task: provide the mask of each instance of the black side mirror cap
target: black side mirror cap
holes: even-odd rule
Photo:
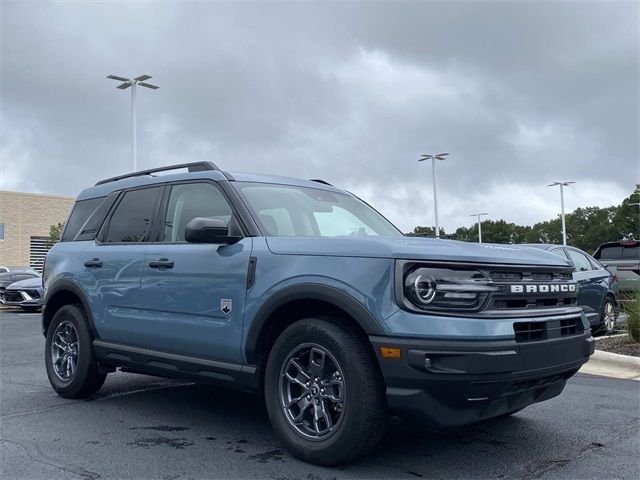
[[[185,230],[185,240],[190,243],[202,243],[225,244],[230,244],[237,243],[242,237],[229,235],[228,227],[226,223],[220,219],[200,217],[196,217],[187,223]]]

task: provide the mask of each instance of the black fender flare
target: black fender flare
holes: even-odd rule
[[[384,331],[374,316],[358,301],[348,294],[334,287],[318,283],[306,283],[286,287],[269,297],[259,309],[251,321],[248,330],[244,346],[247,362],[256,365],[259,361],[261,335],[265,328],[272,313],[287,303],[298,300],[320,300],[342,310],[350,316],[357,322],[367,335],[385,335]]]
[[[48,324],[53,314],[48,314],[47,309],[52,298],[61,292],[68,292],[72,293],[79,298],[88,320],[88,326],[94,338],[99,338],[95,326],[95,322],[92,311],[90,307],[90,303],[84,290],[74,282],[68,279],[61,279],[56,281],[51,287],[47,289],[44,301],[44,307],[42,313],[42,327],[43,335],[46,335],[46,331]]]

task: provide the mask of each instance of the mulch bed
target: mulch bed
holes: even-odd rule
[[[596,341],[596,349],[612,353],[640,357],[640,344],[633,341],[629,335],[623,336],[598,337]]]

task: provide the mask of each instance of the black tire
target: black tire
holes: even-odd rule
[[[616,322],[617,318],[616,305],[614,299],[610,296],[606,296],[599,313],[599,321],[598,326],[592,329],[593,336],[610,335],[616,332]],[[610,318],[612,314],[614,318]]]
[[[292,455],[304,461],[320,465],[333,466],[351,462],[365,455],[378,444],[385,431],[389,414],[385,393],[385,385],[376,360],[365,339],[338,319],[322,317],[300,320],[288,327],[277,339],[269,355],[265,373],[265,398],[268,414],[275,433]],[[288,381],[284,376],[285,368],[299,351],[303,351],[309,345],[314,345],[328,353],[328,365],[333,365],[333,359],[338,364],[331,378],[337,378],[344,389],[340,395],[344,401],[339,406],[313,396],[312,402],[323,407],[310,406],[326,412],[324,401],[333,407],[329,414],[339,416],[331,432],[320,438],[310,438],[293,425],[284,404],[283,390]],[[314,386],[326,385],[322,379],[315,380]],[[319,395],[316,387],[314,395]]]
[[[86,316],[82,307],[78,304],[64,305],[55,313],[47,331],[45,346],[45,362],[47,375],[52,386],[57,394],[65,398],[86,398],[96,393],[102,386],[106,378],[106,374],[99,371],[92,344],[93,338],[89,330]],[[52,348],[54,333],[58,337],[59,327],[74,332],[77,339],[75,350],[77,353],[75,366],[72,373],[68,379],[64,379],[59,376],[54,368],[54,354]],[[57,352],[61,350],[54,345]],[[56,344],[60,343],[58,338]]]

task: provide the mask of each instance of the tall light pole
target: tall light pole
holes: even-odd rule
[[[136,88],[138,85],[144,87],[154,90],[160,88],[157,86],[152,84],[146,83],[146,80],[153,78],[148,75],[142,75],[133,79],[129,79],[124,77],[112,75],[108,75],[107,78],[123,82],[115,88],[123,90],[131,87],[131,106],[132,128],[132,171],[137,171],[137,136],[136,113]]]
[[[560,186],[561,206],[561,217],[562,227],[563,241],[563,245],[567,246],[566,231],[565,217],[564,206],[564,199],[563,188],[570,185],[576,183],[573,181],[566,181],[562,182],[553,182],[547,186]]]
[[[439,224],[438,215],[437,192],[436,182],[435,163],[436,160],[444,160],[448,153],[441,153],[436,155],[426,154],[421,155],[421,157],[418,161],[432,160],[432,166],[433,188],[434,200],[435,222],[435,237],[440,239]]]
[[[476,213],[469,215],[473,217],[473,216],[477,217],[478,227],[479,243],[482,243],[482,239],[481,220],[481,216],[484,216],[489,214],[485,212],[486,213]]]

